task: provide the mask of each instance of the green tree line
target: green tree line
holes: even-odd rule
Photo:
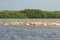
[[[17,10],[19,11],[14,10],[16,11],[12,10],[14,11],[10,10],[11,11],[7,10],[0,11],[0,18],[60,18],[60,11],[47,11],[36,9],[25,9],[23,10]]]

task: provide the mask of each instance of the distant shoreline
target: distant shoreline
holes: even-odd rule
[[[18,18],[23,18],[21,19],[26,18],[30,18],[35,19],[36,18],[40,19],[44,18],[42,19],[49,18],[54,18],[52,19],[56,18],[59,19],[60,17],[60,11],[48,11],[37,9],[25,9],[23,10],[4,10],[0,11],[0,18],[13,18],[11,19]]]

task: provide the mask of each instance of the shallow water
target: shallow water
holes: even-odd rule
[[[40,26],[42,27],[38,26],[0,26],[0,40],[60,40],[60,27],[44,27]]]
[[[49,26],[15,26],[11,25],[7,26],[0,25],[0,40],[60,40],[60,27],[55,26],[49,27],[51,26],[47,27]],[[17,21],[42,21],[53,22],[60,21],[60,19],[0,19],[0,22],[5,21],[10,21],[8,22]]]
[[[16,21],[36,21],[40,22],[38,21],[49,22],[53,22],[60,21],[60,19],[0,19],[0,23],[2,21],[6,21],[10,22],[11,20],[11,22]]]

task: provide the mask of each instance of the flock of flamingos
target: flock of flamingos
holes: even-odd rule
[[[18,21],[12,22],[7,22],[3,21],[5,22],[0,22],[0,25],[6,25],[4,26],[11,25],[22,25],[33,26],[60,26],[60,21],[52,22],[36,22],[32,21],[24,22],[16,22]]]

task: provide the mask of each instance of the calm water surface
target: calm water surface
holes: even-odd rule
[[[60,28],[58,27],[46,27],[34,26],[0,26],[0,40],[60,40]]]
[[[60,40],[60,27],[55,27],[57,26],[52,27],[44,26],[12,26],[14,25],[6,26],[0,25],[0,40]],[[16,21],[16,20],[19,21],[20,19],[19,20],[15,19],[17,20],[14,19],[14,20],[11,19],[7,21]],[[46,20],[40,19],[43,21],[53,21],[49,19],[49,20],[44,19]],[[2,18],[0,21],[6,21],[6,19],[3,20]],[[52,20],[54,21],[58,20],[56,19],[57,20]],[[35,21],[37,21],[36,19]],[[60,19],[59,18],[59,20],[60,20]],[[21,20],[21,21],[22,21],[23,20]],[[39,19],[39,21],[40,21],[40,20]]]

